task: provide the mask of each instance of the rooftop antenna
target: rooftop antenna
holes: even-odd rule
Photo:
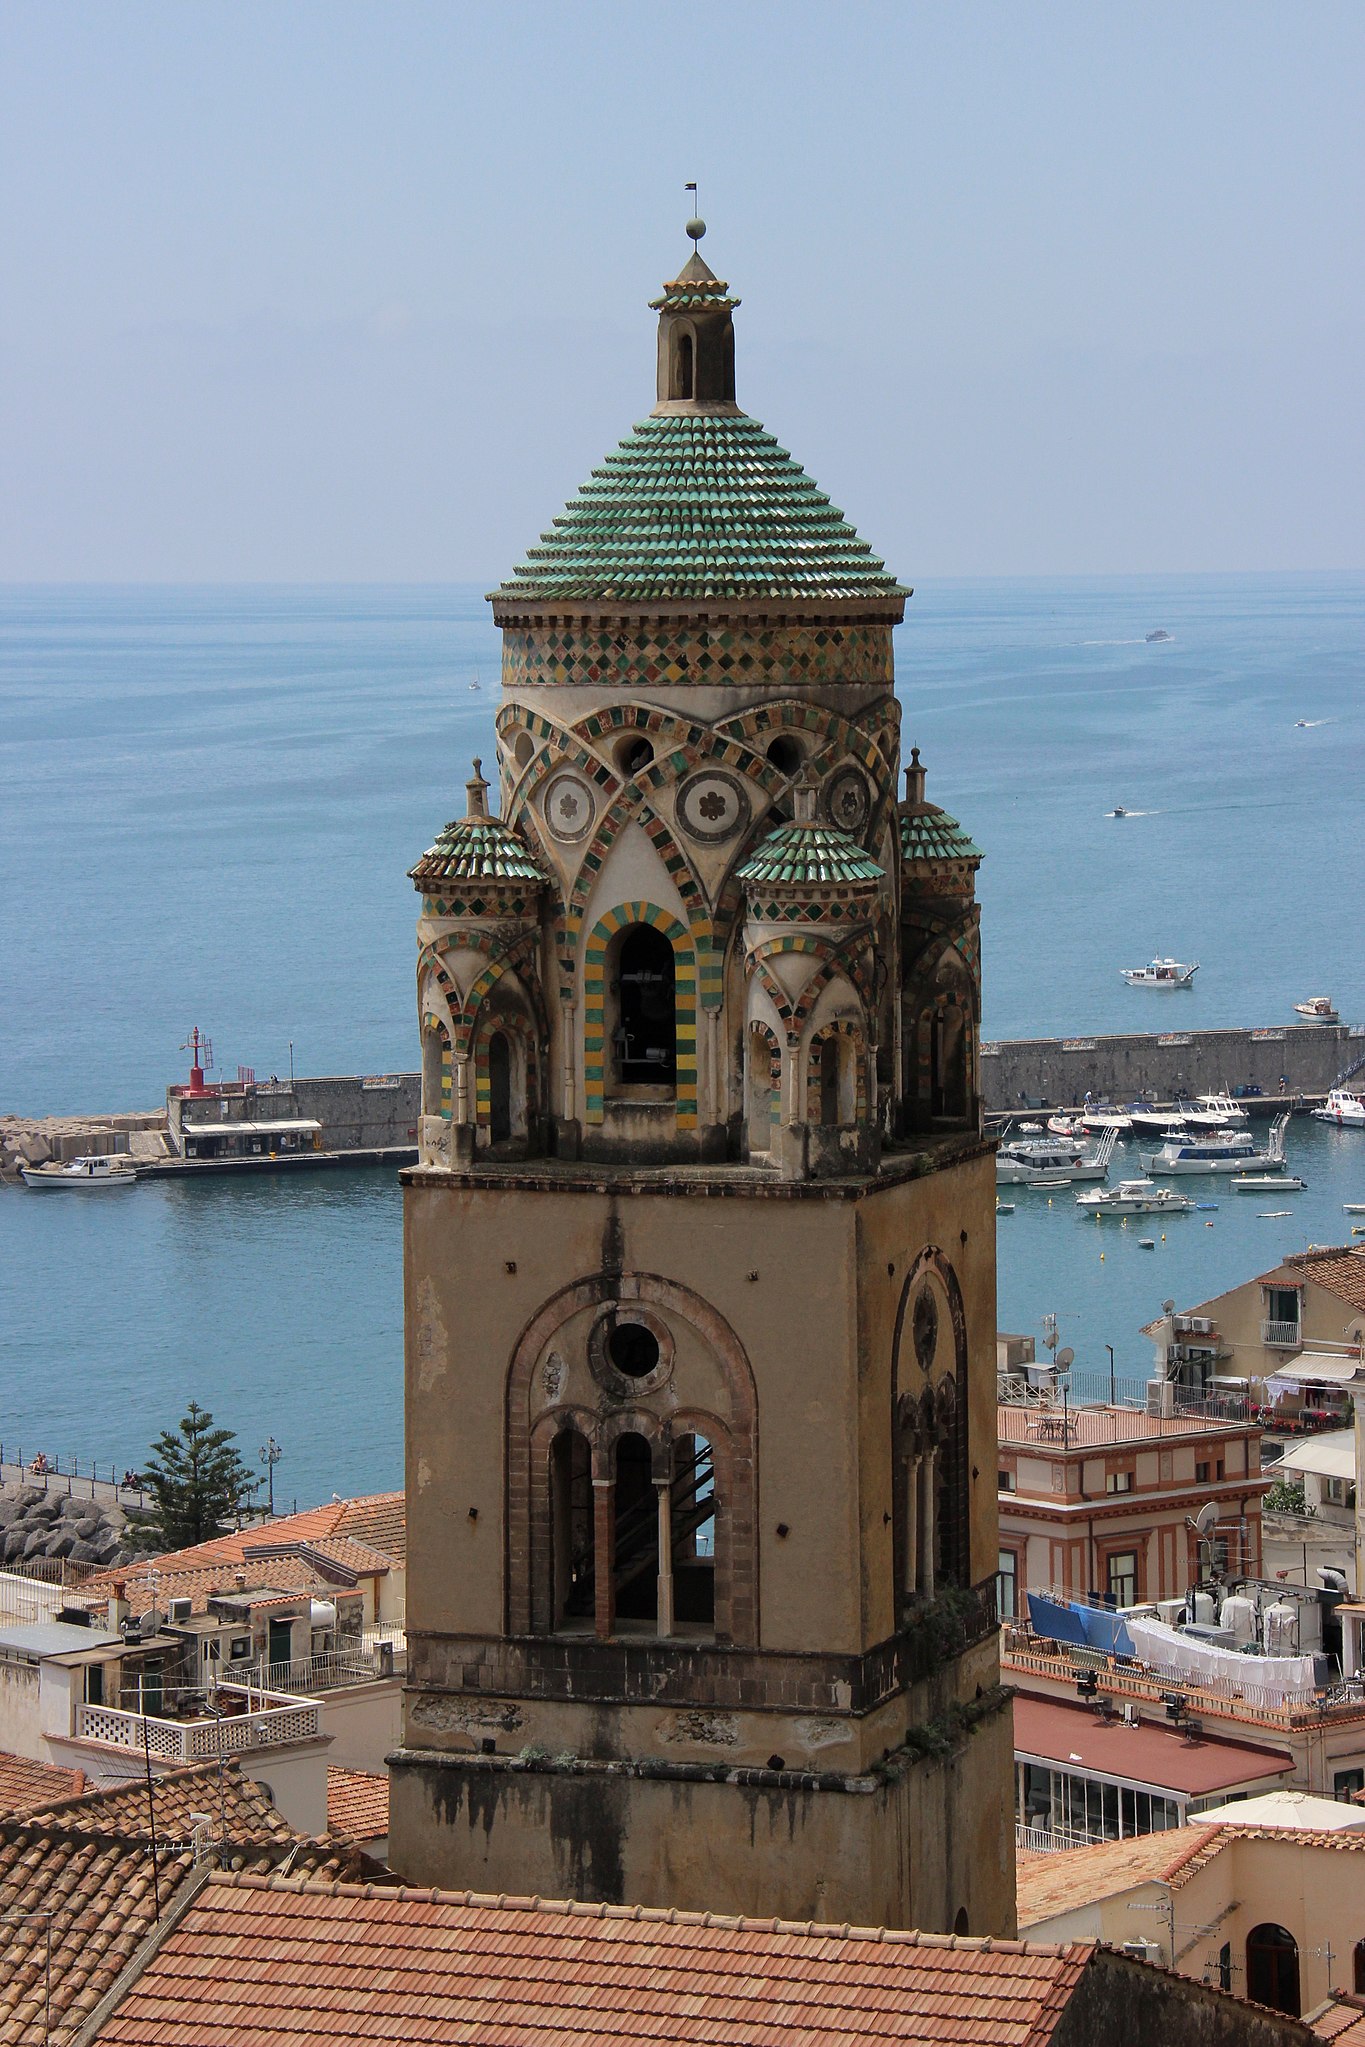
[[[685,185],[685,190],[692,195],[693,214],[686,224],[685,231],[692,240],[695,254],[699,242],[706,232],[706,224],[699,214],[698,187],[696,181],[688,181]]]

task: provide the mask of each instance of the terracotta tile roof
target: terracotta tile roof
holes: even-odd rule
[[[325,1565],[335,1565],[348,1576],[355,1578],[388,1574],[394,1560],[379,1549],[344,1535],[334,1535],[284,1543],[262,1533],[261,1542],[246,1549],[247,1569],[261,1558],[295,1553],[305,1563],[316,1560]]]
[[[0,1814],[26,1813],[43,1808],[55,1800],[79,1794],[86,1786],[85,1772],[80,1769],[71,1769],[28,1758],[0,1752]]]
[[[301,1868],[324,1880],[376,1871],[350,1844],[314,1842],[288,1826],[234,1764],[225,1767],[221,1787],[216,1763],[170,1774],[156,1781],[158,1849],[153,1859],[144,1780],[65,1800],[44,1814],[0,1821],[0,2042],[26,2047],[69,2038],[109,1990],[167,1909],[202,1875],[186,1842],[190,1812],[227,1813],[226,1853],[235,1868]]]
[[[374,1841],[387,1837],[389,1829],[389,1780],[387,1774],[373,1774],[330,1764],[327,1768],[327,1826],[329,1836],[358,1841]]]
[[[397,1491],[352,1499],[342,1502],[339,1516],[333,1532],[367,1544],[383,1553],[400,1565],[406,1564],[406,1527],[405,1492]]]
[[[1301,1273],[1315,1284],[1323,1287],[1353,1307],[1365,1309],[1365,1248],[1344,1246],[1311,1250],[1286,1257],[1284,1265]]]
[[[649,2040],[658,2047],[707,2042],[736,2047],[869,2047],[886,2040],[972,2043],[970,2047],[1025,2047],[1048,2041],[1094,1950],[1093,1944],[1052,1947],[620,1907],[580,1906],[445,1893],[214,1876],[94,2036],[101,2047],[284,2047],[306,2037],[309,2047],[340,2047],[362,2038],[444,2043],[492,2041],[499,2047],[579,2047],[589,2034],[597,2042]]]
[[[192,1602],[192,1614],[204,1614],[212,1596],[237,1594],[236,1572],[245,1575],[247,1592],[271,1591],[292,1596],[329,1587],[319,1568],[293,1555],[252,1561],[182,1565],[179,1556],[151,1559],[86,1582],[81,1588],[82,1596],[97,1603],[109,1598],[115,1581],[122,1581],[132,1617],[138,1617],[155,1603],[163,1613],[168,1599],[188,1597]]]
[[[131,1588],[156,1570],[163,1579],[169,1573],[229,1566],[226,1584],[231,1585],[231,1568],[247,1565],[252,1553],[267,1547],[275,1554],[299,1546],[327,1547],[333,1539],[351,1543],[381,1558],[385,1567],[406,1561],[405,1494],[401,1491],[330,1502],[304,1512],[258,1523],[186,1549],[96,1573],[83,1582],[82,1593],[96,1592],[104,1597],[119,1579]],[[362,1569],[368,1573],[380,1567],[367,1560]]]
[[[1017,1918],[1022,1933],[1063,1913],[1096,1903],[1108,1896],[1150,1882],[1170,1882],[1219,1851],[1223,1829],[1192,1826],[1046,1855],[1019,1857],[1016,1869]]]
[[[1338,2043],[1338,2047],[1365,2047],[1365,1998],[1351,1995],[1343,1991],[1332,1991],[1322,2005],[1306,2015],[1307,2022],[1319,2037]]]

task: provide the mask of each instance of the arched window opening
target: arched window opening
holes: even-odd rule
[[[490,1140],[494,1145],[506,1141],[512,1136],[512,1055],[508,1037],[501,1031],[494,1031],[489,1038],[488,1057]]]
[[[684,332],[679,336],[678,349],[678,376],[677,389],[679,398],[689,400],[694,397],[694,343],[690,333]]]
[[[534,741],[529,733],[523,731],[517,735],[513,748],[514,758],[518,768],[525,768],[529,763],[535,751]]]
[[[1300,2013],[1299,1958],[1297,1944],[1286,1928],[1274,1923],[1262,1923],[1252,1929],[1246,1940],[1246,1997],[1296,2018]]]
[[[451,1055],[449,1038],[443,1025],[436,1017],[426,1018],[422,1042],[423,1050],[422,1106],[425,1116],[451,1118]]]
[[[969,1932],[969,1918],[965,1907],[959,1909],[955,1917],[953,1929],[955,1936],[967,1936]]]
[[[810,1102],[808,1112],[825,1127],[850,1127],[857,1121],[857,1042],[847,1031],[831,1029],[817,1040],[811,1075],[812,1093],[819,1098]]]
[[[616,965],[617,1021],[612,1037],[614,1075],[619,1084],[675,1087],[677,1072],[674,951],[668,939],[653,927],[640,925],[628,928],[621,936]]]
[[[802,752],[797,742],[789,735],[779,734],[770,741],[766,749],[766,757],[779,773],[792,778],[799,772],[802,762]]]
[[[715,1620],[716,1503],[712,1446],[705,1436],[695,1433],[679,1438],[673,1449],[670,1495],[671,1562],[674,1618],[677,1623],[712,1628]]]
[[[935,1010],[931,1028],[932,1077],[932,1114],[946,1119],[961,1120],[967,1116],[967,1032],[964,1012],[956,1001],[951,1001]]]
[[[832,1036],[826,1038],[820,1046],[819,1085],[819,1122],[827,1126],[837,1125],[840,1121],[840,1039]]]
[[[640,1434],[626,1433],[617,1440],[614,1455],[613,1529],[614,1609],[617,1620],[657,1623],[659,1546],[658,1541],[658,1500],[653,1482],[650,1444]]]
[[[631,776],[638,775],[651,765],[654,759],[654,748],[649,739],[640,735],[627,737],[621,744],[617,753],[618,764],[624,775]]]
[[[727,320],[722,337],[722,369],[723,379],[722,396],[733,399],[735,392],[735,340],[733,323]]]
[[[1365,1940],[1356,1942],[1353,1954],[1353,1987],[1356,1995],[1365,1995]]]
[[[557,1628],[592,1627],[595,1593],[594,1511],[590,1445],[578,1431],[567,1430],[556,1437],[550,1450],[553,1593],[553,1626]]]
[[[750,1152],[766,1152],[771,1148],[774,1115],[779,1105],[774,1082],[772,1046],[767,1032],[760,1027],[750,1027],[747,1042],[747,1121]]]

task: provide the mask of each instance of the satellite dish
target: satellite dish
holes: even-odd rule
[[[1169,1299],[1162,1302],[1163,1314],[1170,1315],[1175,1312],[1175,1303],[1173,1299]]]
[[[1200,1536],[1206,1535],[1218,1520],[1218,1505],[1211,1501],[1202,1506],[1195,1517],[1195,1528]]]
[[[1063,1370],[1070,1367],[1074,1360],[1074,1350],[1070,1347],[1064,1347],[1056,1354],[1055,1365],[1058,1370]]]

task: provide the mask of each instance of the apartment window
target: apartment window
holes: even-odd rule
[[[1334,1773],[1333,1782],[1333,1799],[1344,1802],[1352,1802],[1359,1793],[1365,1790],[1365,1769],[1355,1768]]]
[[[1195,1483],[1201,1485],[1209,1483],[1210,1478],[1210,1465],[1208,1461],[1196,1462],[1195,1471]]]
[[[1134,1475],[1132,1469],[1111,1471],[1106,1475],[1106,1493],[1111,1494],[1125,1494],[1133,1491]]]
[[[1135,1605],[1138,1599],[1137,1580],[1138,1560],[1135,1552],[1110,1553],[1106,1561],[1106,1587],[1108,1595],[1114,1606],[1125,1607]]]
[[[1356,1500],[1356,1488],[1353,1481],[1345,1478],[1329,1477],[1324,1481],[1324,1496],[1327,1503],[1345,1508],[1354,1508]]]
[[[1017,1609],[1017,1594],[1018,1560],[1014,1552],[1002,1550],[998,1553],[997,1598],[999,1616],[1002,1620],[1016,1617]]]
[[[1005,1468],[1001,1468],[998,1473],[998,1489],[1002,1494],[1016,1491],[1016,1476],[1014,1472]]]

